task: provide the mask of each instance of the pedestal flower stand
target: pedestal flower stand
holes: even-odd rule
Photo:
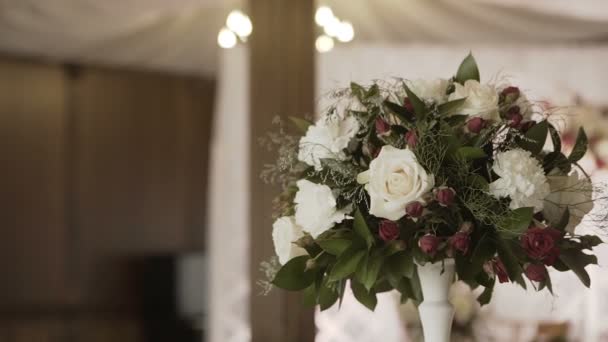
[[[452,322],[454,315],[454,308],[448,300],[448,293],[451,285],[454,281],[455,267],[455,263],[454,259],[446,259],[442,262],[428,263],[424,265],[417,265],[417,268],[424,299],[419,308],[420,317],[423,329],[424,342],[449,342],[451,333]]]

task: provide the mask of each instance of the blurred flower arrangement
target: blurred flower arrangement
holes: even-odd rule
[[[357,300],[372,311],[377,304],[376,294],[395,289],[401,293],[403,302],[411,300],[419,304],[423,299],[416,265],[455,259],[457,279],[482,292],[477,299],[482,305],[490,301],[495,282],[514,282],[526,288],[526,276],[537,290],[553,290],[547,267],[574,272],[587,287],[591,284],[585,266],[597,263],[597,258],[588,252],[602,242],[596,235],[577,235],[574,228],[593,207],[592,193],[602,193],[603,187],[595,188],[578,162],[586,153],[588,142],[584,129],[578,130],[571,153],[563,152],[560,134],[544,113],[536,113],[523,92],[513,85],[480,84],[479,70],[473,56],[468,55],[451,79],[378,81],[368,86],[352,83],[350,87],[333,93],[335,101],[315,124],[295,117],[291,120],[304,136],[287,134],[282,125],[279,134],[271,133],[266,141],[279,147],[277,163],[266,167],[262,178],[280,184],[284,192],[275,200],[276,214],[272,235],[280,268],[273,273],[272,284],[286,290],[304,291],[307,302],[325,309],[338,302],[349,284]],[[548,137],[553,143],[552,151],[543,149]]]

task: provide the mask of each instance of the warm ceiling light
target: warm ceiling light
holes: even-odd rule
[[[334,40],[330,37],[326,35],[320,35],[316,40],[315,45],[318,52],[323,53],[328,52],[332,50],[334,46]]]
[[[222,28],[219,33],[218,36],[217,41],[220,47],[227,49],[232,48],[237,44],[237,38],[235,34],[230,30],[226,28]]]
[[[341,42],[349,42],[353,40],[354,36],[354,29],[351,23],[347,21],[344,21],[340,23],[337,34],[336,35],[337,39]]]
[[[232,31],[242,38],[247,37],[252,33],[252,24],[250,18],[239,10],[233,10],[228,16],[226,22],[226,26]]]
[[[320,26],[324,26],[328,24],[331,20],[335,18],[333,12],[329,7],[325,6],[321,6],[316,10],[315,17],[315,22]]]
[[[325,34],[331,37],[336,37],[338,34],[341,28],[341,23],[339,19],[335,17],[332,17],[331,20],[324,25],[324,30]]]

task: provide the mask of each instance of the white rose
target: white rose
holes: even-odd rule
[[[335,112],[326,115],[319,119],[316,124],[309,127],[305,136],[300,139],[299,147],[298,159],[307,164],[314,167],[318,171],[322,169],[321,160],[326,158],[343,160],[347,158],[343,150],[347,147],[352,138],[356,135],[360,127],[358,120],[348,113],[347,107],[334,107]]]
[[[454,83],[455,87],[455,91],[449,95],[448,101],[450,101],[467,97],[463,105],[459,107],[458,113],[481,118],[487,120],[492,120],[497,121],[500,119],[498,109],[499,96],[495,88],[489,85],[483,85],[475,80],[467,80],[464,85],[458,83]]]
[[[272,236],[275,248],[275,252],[278,257],[280,264],[283,265],[293,258],[299,256],[307,254],[305,250],[293,243],[304,236],[302,228],[295,223],[294,217],[280,217],[274,222]]]
[[[500,178],[490,184],[490,192],[497,198],[510,197],[510,208],[515,209],[523,207],[533,207],[535,212],[540,212],[543,208],[544,201],[550,191],[546,176],[542,167],[537,159],[533,158],[530,152],[520,149],[515,149],[496,154],[493,170]]]
[[[447,98],[446,92],[448,84],[448,80],[442,79],[427,80],[425,79],[415,79],[417,80],[407,81],[407,84],[411,91],[420,98],[424,100],[429,100],[433,101],[438,104],[446,102]]]
[[[594,207],[593,198],[593,191],[592,184],[585,178],[581,178],[577,171],[573,171],[569,176],[549,176],[548,179],[551,193],[546,197],[544,205],[543,214],[550,222],[558,222],[561,218],[565,210],[569,209],[570,218],[566,230],[571,233],[574,233],[575,229],[580,223],[585,215],[591,211]]]
[[[422,197],[431,191],[435,183],[433,175],[428,173],[418,162],[413,152],[407,148],[402,150],[386,144],[381,150],[377,158],[371,161],[369,169],[358,175],[357,180],[360,184],[366,184],[365,188],[371,199],[370,214],[375,216],[395,221],[406,215],[405,208],[408,203],[415,201],[422,201]]]
[[[300,180],[296,183],[299,189],[295,196],[294,203],[296,204],[295,209],[295,219],[297,224],[301,226],[304,231],[310,233],[313,238],[319,237],[319,235],[333,227],[337,223],[342,222],[346,217],[347,210],[337,210],[336,205],[336,200],[331,190],[328,186],[320,184],[316,184],[307,180]]]

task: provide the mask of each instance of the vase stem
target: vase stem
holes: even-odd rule
[[[448,299],[448,295],[450,287],[454,280],[455,266],[454,259],[446,259],[442,262],[428,263],[424,265],[417,265],[418,273],[423,296],[423,302],[419,305],[419,310],[425,342],[449,342],[451,333],[452,322],[454,314],[454,309]]]

